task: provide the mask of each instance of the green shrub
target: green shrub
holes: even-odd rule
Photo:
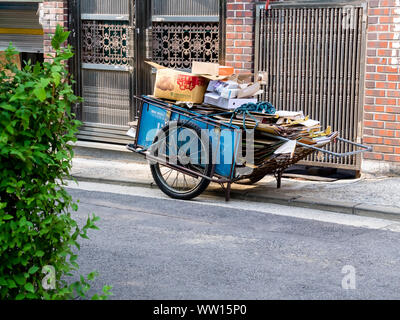
[[[77,206],[64,188],[66,185],[65,178],[70,176],[71,162],[73,155],[72,146],[67,143],[76,141],[75,136],[79,123],[71,112],[71,105],[79,101],[73,93],[68,73],[64,66],[64,62],[73,56],[71,46],[63,49],[59,46],[65,42],[69,34],[58,27],[51,43],[57,54],[52,62],[33,65],[29,63],[21,70],[11,63],[11,57],[16,53],[11,46],[6,50],[7,63],[0,70],[0,299],[62,299],[85,298],[90,287],[89,281],[94,279],[96,271],[71,284],[71,278],[78,269],[75,251],[79,250],[78,237],[87,238],[88,229],[96,229],[97,216],[88,217],[86,224],[81,229],[71,215],[71,211],[77,211]],[[110,287],[104,287],[102,295],[94,295],[93,299],[105,299],[109,294]],[[13,76],[6,76],[6,70],[12,71]]]

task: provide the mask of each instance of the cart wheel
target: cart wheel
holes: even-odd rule
[[[166,159],[166,163],[172,163],[192,171],[189,173],[184,173],[158,162],[150,165],[151,171],[155,182],[162,191],[169,196],[176,199],[189,200],[198,196],[208,187],[210,180],[195,174],[198,173],[211,178],[213,170],[213,164],[211,160],[211,141],[201,137],[201,128],[192,123],[185,121],[173,121],[164,126],[157,135],[153,143],[158,146],[153,152],[154,156]],[[182,129],[184,131],[181,135]]]
[[[258,182],[264,178],[266,176],[264,175],[259,175],[261,176],[256,176],[245,178],[246,179],[236,181],[235,183],[243,185],[252,185]]]

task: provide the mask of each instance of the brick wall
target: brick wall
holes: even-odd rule
[[[365,162],[363,166],[366,171],[373,171],[382,170],[382,165],[376,163],[383,160],[390,171],[399,171],[396,164],[400,164],[400,41],[400,0],[369,0],[367,47],[364,116],[364,142],[373,145],[373,152],[364,155]]]
[[[45,58],[51,58],[54,54],[51,47],[51,38],[55,31],[57,25],[59,24],[67,29],[68,26],[68,0],[62,1],[43,1],[43,19],[44,41],[44,48]]]
[[[226,64],[234,67],[237,72],[242,73],[253,72],[254,66],[254,48],[255,34],[254,30],[255,18],[255,0],[227,0],[226,40]]]

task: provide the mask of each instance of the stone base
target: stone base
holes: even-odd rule
[[[379,177],[383,177],[400,176],[400,163],[384,161],[364,160],[363,159],[361,168],[362,176],[367,178],[372,177],[374,178]]]

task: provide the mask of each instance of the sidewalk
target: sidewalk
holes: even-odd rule
[[[276,189],[276,182],[273,177],[268,176],[254,186],[245,186],[232,184],[231,199],[247,200],[310,208],[336,212],[396,220],[400,220],[400,178],[368,179],[342,180],[331,182],[302,181],[282,178],[282,189]],[[74,157],[72,174],[79,181],[87,181],[132,186],[153,187],[157,188],[153,181],[148,164],[122,160],[96,160],[84,157]],[[218,184],[211,184],[205,193],[220,197],[224,201],[224,193]]]

